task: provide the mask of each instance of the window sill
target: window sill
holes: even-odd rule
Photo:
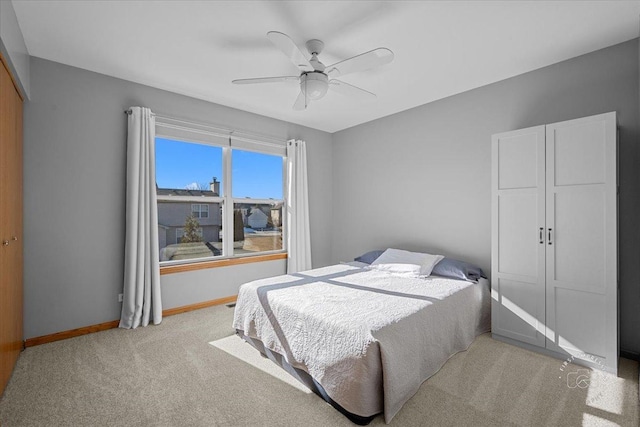
[[[287,252],[282,253],[278,253],[262,255],[249,256],[234,258],[230,258],[218,260],[207,261],[165,266],[160,267],[160,275],[171,274],[206,269],[223,267],[237,265],[285,259],[287,258]]]

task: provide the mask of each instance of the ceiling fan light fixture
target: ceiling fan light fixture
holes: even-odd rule
[[[318,72],[311,72],[302,74],[300,84],[301,90],[308,98],[312,100],[316,100],[320,99],[325,96],[328,90],[328,77],[324,73]]]
[[[283,33],[275,31],[269,31],[267,36],[276,48],[282,52],[301,71],[299,76],[266,77],[232,80],[234,84],[276,83],[293,81],[299,82],[300,91],[292,107],[296,111],[306,110],[311,102],[323,98],[329,89],[346,96],[357,97],[363,99],[375,99],[375,94],[337,79],[337,77],[347,74],[368,70],[391,62],[394,57],[393,52],[386,48],[378,48],[343,60],[326,67],[317,57],[323,51],[324,43],[318,39],[307,40],[306,47],[311,58],[304,54],[290,37]]]

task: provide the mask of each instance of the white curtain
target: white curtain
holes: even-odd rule
[[[149,108],[139,107],[131,107],[128,118],[126,200],[125,265],[122,312],[119,328],[134,328],[148,325],[150,320],[159,325],[162,319],[161,290],[160,286],[156,183],[155,178],[155,117]]]
[[[305,141],[297,140],[290,140],[287,145],[287,249],[288,253],[287,274],[312,269],[311,259],[308,199],[306,145]]]

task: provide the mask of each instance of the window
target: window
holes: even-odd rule
[[[217,257],[225,258],[251,255],[283,250],[283,209],[284,155],[256,152],[229,146],[228,138],[223,140],[204,141],[196,135],[193,142],[183,137],[164,137],[157,129],[156,146],[156,183],[158,203],[158,223],[160,254],[162,265],[206,260]]]
[[[222,218],[221,208],[223,200],[220,195],[222,181],[217,178],[223,176],[223,148],[202,144],[190,143],[157,137],[156,142],[156,183],[158,203],[158,222],[160,261],[180,261],[203,258],[220,257],[223,251]]]
[[[283,177],[283,166],[282,157],[274,155],[238,150],[232,150],[232,185],[234,217],[234,254],[241,254],[279,250],[283,250],[282,233]]]
[[[192,204],[191,207],[192,214],[194,218],[208,218],[209,214],[209,205],[205,204]]]

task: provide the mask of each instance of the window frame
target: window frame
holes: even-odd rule
[[[286,179],[286,168],[287,162],[286,145],[282,145],[281,150],[272,148],[275,144],[256,140],[252,146],[252,141],[246,138],[238,139],[241,143],[234,147],[231,136],[205,130],[206,126],[188,127],[171,124],[171,120],[167,118],[167,123],[156,121],[156,133],[154,141],[158,138],[166,139],[177,142],[197,144],[222,148],[222,176],[221,191],[223,195],[214,197],[202,196],[193,197],[189,196],[157,196],[158,202],[189,202],[193,204],[220,204],[221,212],[222,244],[222,255],[181,260],[160,261],[161,275],[164,270],[168,273],[231,265],[235,264],[234,259],[239,264],[253,262],[245,258],[255,258],[255,262],[277,259],[285,259],[287,255],[287,239],[288,231],[284,220],[287,216]],[[234,254],[233,241],[233,212],[235,203],[275,203],[282,203],[282,249],[240,254]],[[249,151],[270,155],[275,155],[282,158],[282,199],[268,199],[236,198],[232,197],[232,150]],[[227,144],[220,143],[227,139]]]

